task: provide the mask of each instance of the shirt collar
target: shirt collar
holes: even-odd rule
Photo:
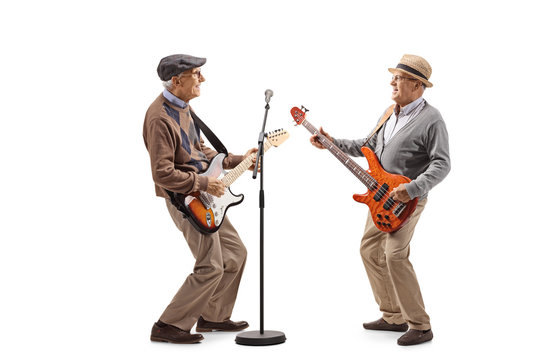
[[[188,104],[174,95],[169,91],[166,88],[163,92],[163,96],[170,102],[174,105],[184,109],[188,106]]]
[[[423,97],[421,97],[403,107],[400,108],[399,115],[402,116],[406,116],[411,114],[414,109],[418,106],[424,101]]]

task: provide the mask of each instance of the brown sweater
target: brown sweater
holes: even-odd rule
[[[187,194],[197,191],[206,191],[208,183],[208,178],[199,174],[206,170],[211,159],[218,154],[215,150],[205,146],[194,123],[190,113],[190,105],[184,109],[171,104],[161,93],[150,106],[146,114],[143,129],[143,138],[150,157],[151,168],[157,196],[169,198],[164,189],[179,193]],[[242,162],[243,156],[229,154],[222,165],[226,168],[231,168]]]

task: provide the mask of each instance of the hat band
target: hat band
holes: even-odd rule
[[[426,80],[428,80],[428,78],[424,75],[418,71],[406,65],[400,63],[395,67],[398,69],[402,69],[418,76]]]

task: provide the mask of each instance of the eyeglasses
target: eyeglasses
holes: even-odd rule
[[[406,77],[399,75],[393,75],[392,77],[392,81],[401,82],[399,81],[406,80],[416,80],[418,79],[407,77]]]
[[[193,76],[193,75],[199,79],[202,77],[201,71],[199,70],[193,73],[187,74],[183,74],[180,76]]]

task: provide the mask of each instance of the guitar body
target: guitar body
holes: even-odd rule
[[[405,176],[395,174],[391,174],[385,171],[380,164],[374,152],[366,146],[361,149],[368,162],[369,168],[368,172],[378,183],[375,189],[368,187],[368,191],[364,194],[356,194],[352,196],[354,200],[365,204],[369,207],[373,221],[376,227],[382,231],[387,232],[394,232],[401,228],[408,220],[410,216],[415,210],[418,200],[417,198],[413,199],[406,203],[401,203],[389,198],[388,194],[395,188],[404,183],[409,183],[411,180]]]
[[[229,207],[240,204],[244,200],[244,195],[235,195],[231,192],[229,187],[226,187],[225,194],[220,197],[216,197],[206,192],[200,191],[186,195],[180,194],[176,194],[176,200],[182,211],[193,226],[203,233],[211,234],[215,232],[220,228]],[[207,170],[199,175],[222,179],[226,173],[223,168],[223,161],[226,155],[221,153],[213,158]]]

